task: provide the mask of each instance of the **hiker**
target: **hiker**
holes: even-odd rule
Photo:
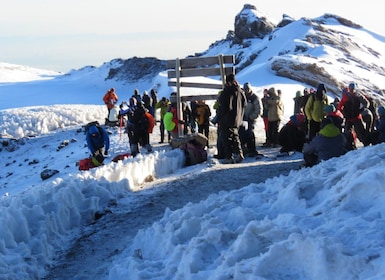
[[[193,111],[192,110],[193,117],[195,120],[198,126],[198,132],[205,135],[208,139],[209,138],[209,134],[210,120],[211,112],[210,107],[206,104],[204,100],[196,101],[196,105]],[[207,140],[206,146],[207,148],[209,144]]]
[[[341,132],[342,132],[343,122],[343,114],[338,110],[337,110],[333,104],[329,104],[331,105],[325,105],[323,110],[324,112],[325,117],[328,117],[332,119],[335,126],[338,127]]]
[[[118,97],[116,93],[114,88],[110,88],[105,94],[103,97],[103,101],[105,104],[108,110],[107,120],[108,118],[109,120],[110,114],[111,109],[115,106],[118,100]]]
[[[319,133],[313,138],[311,142],[304,145],[303,151],[303,155],[305,162],[305,167],[310,167],[315,165],[321,161],[329,159],[333,157],[337,157],[345,154],[346,150],[345,148],[346,144],[346,140],[344,135],[343,135],[338,127],[334,125],[332,118],[324,118],[321,123],[321,127]]]
[[[277,147],[278,145],[278,135],[280,122],[282,118],[283,114],[283,103],[275,88],[271,87],[268,91],[269,95],[269,99],[267,100],[268,112],[268,141],[269,141],[266,145],[266,147]]]
[[[150,135],[149,137],[151,127],[150,126],[150,121],[145,113],[148,112],[144,106],[143,102],[138,102],[136,107],[129,116],[129,119],[127,123],[127,130],[130,146],[131,154],[134,158],[140,151],[140,146],[145,148],[148,153],[152,152],[152,147],[150,144]]]
[[[133,93],[132,97],[135,98],[137,103],[142,102],[142,99],[140,94],[139,89],[135,89],[134,91],[134,95]]]
[[[153,115],[152,109],[151,105],[152,107],[152,99],[150,95],[149,95],[147,91],[144,91],[142,98],[142,103],[143,101],[144,106],[148,111],[149,112]]]
[[[157,93],[155,89],[151,89],[150,94],[150,95],[152,102],[150,108],[151,108],[150,112],[153,116],[154,118],[155,124],[155,126],[157,121],[155,112],[156,108],[156,104],[158,103],[158,98]]]
[[[305,108],[305,113],[308,121],[309,129],[308,137],[308,141],[311,141],[316,135],[320,129],[321,122],[324,118],[324,113],[323,109],[325,105],[328,105],[328,100],[326,94],[326,89],[324,84],[319,84],[315,93],[311,94],[306,103]]]
[[[223,91],[224,90],[220,90],[218,93],[217,98],[213,106],[216,112],[216,114],[212,120],[211,121],[213,124],[217,126],[217,144],[216,142],[217,148],[217,152],[214,156],[214,158],[221,159],[225,159],[224,145],[223,142],[224,141],[221,130],[221,127],[218,122],[218,115],[219,101],[219,97]]]
[[[348,88],[343,90],[343,94],[341,100],[338,105],[338,109],[343,113],[345,121],[345,125],[344,132],[347,139],[348,150],[356,150],[355,138],[355,134],[365,147],[368,145],[367,139],[367,134],[363,124],[361,112],[369,107],[369,102],[358,90],[358,86],[354,83],[350,83]]]
[[[160,109],[160,134],[161,138],[159,144],[164,143],[165,133],[165,126],[163,121],[164,119],[164,115],[166,114],[171,103],[169,101],[166,97],[162,97],[162,99],[155,105],[155,109]],[[168,134],[168,142],[170,142],[171,138],[169,131]]]
[[[264,125],[265,135],[265,141],[262,146],[266,146],[271,142],[268,138],[268,110],[267,101],[269,98],[268,90],[266,87],[263,91],[263,96],[261,100],[263,109],[262,116],[263,121]]]
[[[289,121],[282,127],[278,134],[278,142],[281,146],[280,153],[287,153],[293,151],[302,152],[303,147],[306,140],[306,127],[307,125],[305,115],[302,113],[298,113],[291,116]]]
[[[168,110],[165,114],[163,118],[164,125],[167,131],[171,134],[171,138],[178,138],[179,136],[179,125],[182,130],[183,133],[184,129],[184,121],[180,119],[178,119],[177,104],[176,102],[172,102],[168,108]],[[172,92],[171,95],[170,100],[174,96],[176,96],[176,92]]]
[[[262,115],[262,107],[261,102],[258,96],[253,92],[251,88],[251,84],[248,82],[244,84],[243,89],[245,93],[247,104],[246,108],[245,108],[243,120],[247,122],[247,130],[245,126],[240,127],[240,133],[239,131],[242,146],[244,154],[249,157],[255,157],[258,153],[256,149],[256,143],[254,130],[255,128],[257,118]]]
[[[227,164],[234,163],[233,154],[236,154],[235,162],[239,163],[243,161],[244,157],[239,136],[239,128],[242,123],[245,108],[247,104],[246,96],[243,91],[239,86],[234,74],[228,74],[226,77],[226,83],[223,92],[219,96],[218,122],[221,127],[221,136],[223,139],[225,158],[221,163]]]
[[[196,129],[195,118],[194,120],[193,113],[190,107],[186,102],[182,102],[182,110],[183,120],[185,124],[184,127],[183,134],[186,135],[190,133],[188,132],[195,133]]]
[[[92,157],[93,157],[93,161],[95,165],[101,165],[104,160],[104,156],[107,156],[108,154],[109,149],[110,145],[110,141],[109,136],[105,129],[96,123],[94,123],[89,126],[86,133],[86,139],[87,145]],[[98,162],[94,162],[94,159],[98,160],[96,161]]]
[[[370,144],[374,145],[385,142],[385,107],[383,106],[379,106],[377,110],[378,114],[378,120],[376,121],[375,128],[372,132],[370,132],[368,136],[368,140]]]

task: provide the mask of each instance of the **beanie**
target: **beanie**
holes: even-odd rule
[[[277,96],[275,95],[277,95],[276,91],[274,87],[271,87],[268,91],[269,95]]]
[[[318,93],[324,93],[322,92],[326,93],[326,89],[324,84],[319,84],[316,91]]]
[[[250,89],[251,87],[250,83],[248,82],[244,84],[243,88],[246,90]]]
[[[334,105],[332,104],[328,105],[325,105],[323,109],[325,113],[326,112],[328,114],[333,113],[331,112],[335,112],[336,109]]]
[[[302,95],[301,91],[297,91],[296,93],[296,97],[301,97]]]
[[[226,77],[226,82],[234,82],[235,80],[235,75],[233,74],[228,74]]]

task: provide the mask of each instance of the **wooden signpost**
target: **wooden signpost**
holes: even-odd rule
[[[168,85],[176,87],[176,95],[171,97],[171,102],[176,102],[177,104],[178,119],[181,119],[182,113],[182,109],[181,102],[185,101],[200,100],[210,100],[217,99],[218,94],[190,95],[181,95],[181,87],[216,89],[220,90],[224,88],[226,75],[233,73],[235,75],[235,70],[234,66],[235,60],[234,55],[219,55],[212,57],[199,57],[170,60],[167,61],[168,76]],[[199,82],[199,83],[183,81],[183,78],[196,77],[214,77],[218,75],[221,79],[221,83],[205,83]],[[179,126],[179,136],[181,136],[182,131]]]

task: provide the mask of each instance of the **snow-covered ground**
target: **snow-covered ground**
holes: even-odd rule
[[[241,164],[223,165],[211,157],[216,152],[215,145],[210,149],[208,162],[183,168],[184,156],[180,149],[172,150],[168,144],[159,144],[158,126],[150,137],[155,151],[114,163],[110,160],[116,155],[129,151],[127,137],[120,128],[110,130],[111,146],[105,165],[88,171],[79,171],[76,162],[89,155],[82,126],[91,121],[98,120],[103,123],[108,110],[101,103],[102,96],[109,87],[116,87],[120,101],[127,100],[136,86],[142,92],[160,84],[159,97],[171,94],[164,73],[154,81],[139,81],[134,85],[127,86],[109,81],[96,69],[86,69],[68,76],[61,74],[0,64],[8,69],[13,67],[12,76],[4,76],[0,70],[0,158],[0,279],[287,279],[385,279],[384,205],[385,201],[384,144],[362,148],[324,162],[312,168],[298,169],[303,160],[301,152],[281,159],[276,157],[277,149],[259,149],[266,157],[259,159],[247,158]],[[246,51],[261,53],[253,63],[236,76],[240,83],[251,82],[254,90],[261,97],[263,89],[273,86],[282,90],[285,107],[284,125],[292,113],[294,92],[308,86],[273,75],[266,63],[285,46],[288,32],[279,29],[272,41],[259,43],[272,44],[264,53],[259,44],[251,45]],[[344,65],[339,53],[321,46],[311,54],[314,58],[319,52],[325,67],[333,67],[336,80],[345,81],[350,74],[372,82],[382,89],[383,76],[352,64]],[[356,33],[363,38],[359,43],[378,52],[383,49],[383,37],[369,37],[365,30],[355,30],[340,26],[331,18],[331,25],[345,34]],[[258,144],[264,142],[263,123],[259,118],[255,132]],[[41,171],[59,171],[49,179],[41,180]],[[287,26],[293,32],[305,32],[300,21],[297,30],[294,25]],[[366,60],[370,63],[379,63],[380,56]],[[216,53],[227,53],[225,49],[212,49]],[[304,54],[298,59],[311,59]],[[348,69],[341,74],[342,65]]]
[[[88,171],[78,171],[75,161],[88,156],[82,125],[91,120],[103,120],[106,110],[104,106],[69,106],[62,105],[37,108],[25,108],[0,111],[2,121],[1,130],[10,134],[35,135],[21,138],[1,147],[3,165],[1,173],[0,274],[3,279],[212,279],[294,279],[346,279],[368,279],[385,273],[382,265],[384,248],[383,233],[383,219],[384,145],[379,145],[354,151],[311,168],[297,170],[302,160],[302,154],[298,153],[286,158],[276,158],[277,149],[259,149],[266,157],[259,160],[248,158],[241,164],[223,165],[210,157],[209,162],[183,168],[183,154],[179,149],[171,150],[168,144],[159,144],[158,126],[151,137],[155,152],[113,163],[109,161],[113,156],[128,151],[127,136],[118,128],[110,129],[111,142],[110,157],[104,166]],[[43,182],[39,175],[44,169],[59,170],[57,174]],[[260,119],[256,128],[258,142],[262,144],[264,133]],[[69,143],[60,148],[62,142]],[[210,155],[216,152],[212,147]]]

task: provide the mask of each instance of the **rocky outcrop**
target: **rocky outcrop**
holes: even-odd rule
[[[113,79],[119,81],[135,81],[146,78],[151,79],[159,73],[167,69],[165,60],[160,60],[156,58],[150,57],[142,58],[135,57],[124,60],[122,59],[113,60],[114,64],[121,65],[118,67],[110,68],[108,75],[105,80]]]
[[[241,43],[243,39],[258,38],[262,38],[273,31],[276,26],[265,17],[257,11],[257,8],[253,5],[245,4],[241,12],[235,16],[234,31],[234,35],[233,39],[234,43]]]

